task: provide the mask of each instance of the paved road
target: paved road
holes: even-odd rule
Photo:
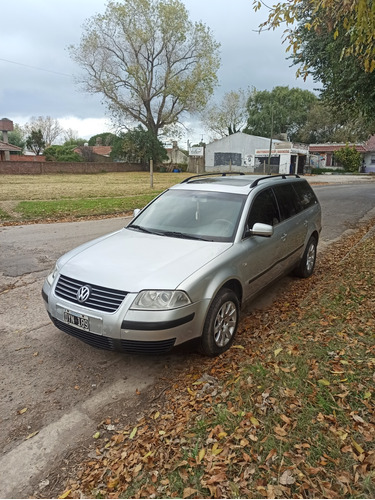
[[[188,354],[175,353],[161,357],[133,356],[97,350],[63,334],[54,328],[46,315],[40,293],[43,280],[59,255],[82,242],[123,227],[128,221],[123,219],[104,219],[106,220],[69,223],[28,225],[13,227],[0,227],[0,333],[1,337],[0,418],[1,431],[0,436],[0,498],[27,498],[38,490],[38,484],[45,478],[50,466],[69,450],[74,450],[80,440],[93,435],[100,418],[117,412],[124,419],[137,417],[160,375],[168,378],[187,360]],[[323,247],[371,213],[375,217],[375,182],[358,184],[321,185],[315,188],[323,208],[324,227],[321,240]]]
[[[322,219],[323,227],[321,235],[321,243],[328,243],[340,237],[344,231],[354,228],[359,220],[368,216],[375,216],[375,181],[370,184],[363,185],[351,184],[348,185],[344,184],[330,185],[332,184],[313,186],[322,206],[322,211],[323,215]]]

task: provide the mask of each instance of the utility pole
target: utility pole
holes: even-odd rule
[[[271,128],[269,152],[268,161],[268,167],[269,171],[268,174],[272,173],[271,172],[271,160],[272,146],[273,128],[274,124],[273,111],[273,105],[271,102]]]
[[[150,187],[153,188],[153,159],[150,159]]]

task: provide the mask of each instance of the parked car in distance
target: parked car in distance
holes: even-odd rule
[[[197,339],[201,352],[209,356],[216,356],[227,350],[233,343],[238,325],[241,306],[256,296],[269,284],[292,270],[303,279],[313,274],[321,225],[321,207],[309,183],[296,175],[280,175],[261,177],[254,175],[208,174],[189,178],[165,191],[135,215],[127,227],[82,245],[62,256],[44,282],[42,293],[48,314],[57,328],[95,347],[125,351],[131,353],[162,353],[193,339]]]

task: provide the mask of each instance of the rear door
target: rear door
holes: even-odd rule
[[[284,272],[290,268],[297,264],[303,252],[308,228],[306,217],[299,197],[293,187],[291,183],[277,185],[272,188],[276,197],[280,213],[281,220],[278,229],[279,229],[278,260],[283,271]]]

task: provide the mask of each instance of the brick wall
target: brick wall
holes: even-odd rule
[[[25,174],[35,175],[42,174],[59,174],[63,173],[76,174],[89,174],[105,172],[120,172],[141,171],[145,171],[149,170],[139,164],[121,163],[108,163],[86,162],[50,162],[0,161],[0,174],[10,175]]]
[[[10,157],[10,161],[25,162],[45,162],[45,156],[41,155],[25,155],[11,154]]]

